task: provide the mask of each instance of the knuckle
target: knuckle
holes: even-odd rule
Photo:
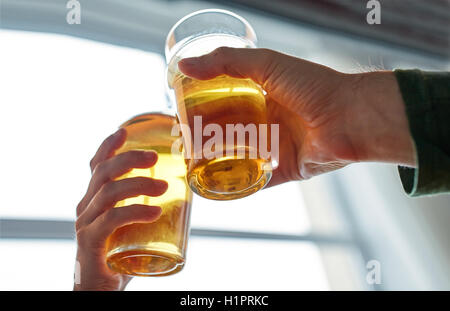
[[[221,56],[225,56],[230,50],[230,48],[228,47],[222,46],[217,48],[213,51],[212,56],[217,57]]]
[[[141,150],[132,150],[130,151],[129,151],[119,155],[118,157],[119,157],[125,161],[122,162],[128,163],[132,161],[134,162],[139,161],[141,161],[146,159],[146,152]]]
[[[99,191],[100,195],[103,196],[106,194],[113,194],[115,193],[117,188],[116,186],[117,182],[113,181],[110,181],[102,185]]]
[[[84,227],[76,232],[76,241],[79,248],[91,248],[93,245],[94,240],[95,242],[95,237],[93,237],[91,232],[90,231],[87,227]]]
[[[102,172],[106,170],[108,165],[106,161],[98,163],[95,169],[97,171]]]
[[[126,160],[133,157],[133,156],[137,150],[128,150],[130,151],[123,152],[119,154],[114,155],[112,158],[109,159],[114,162],[115,162],[123,160]]]
[[[266,48],[260,48],[259,51],[260,49],[261,53],[267,56],[269,56],[273,55],[273,50]]]
[[[110,198],[111,200],[115,200],[117,196],[116,191],[117,193],[117,188],[116,183],[118,182],[111,181],[102,185],[96,196],[98,197],[96,198],[98,202],[103,203],[105,200],[105,198]]]
[[[155,186],[154,179],[146,177],[136,177],[135,182],[135,187],[141,190],[142,191],[146,188],[150,188]]]
[[[272,50],[268,49],[261,49],[262,60],[265,65],[268,65],[273,63],[275,58],[275,55]]]
[[[120,168],[131,167],[131,166],[139,163],[146,159],[145,156],[145,151],[139,150],[132,150],[119,154],[109,160],[111,160],[111,167]]]
[[[116,223],[120,220],[119,209],[115,208],[113,208],[105,212],[99,216],[97,217],[99,218],[98,223],[104,228],[111,226],[115,226]]]
[[[92,174],[98,176],[103,176],[108,170],[108,165],[106,161],[105,161],[97,164],[92,170]]]
[[[82,210],[83,210],[84,203],[84,199],[82,199],[78,204],[76,208],[76,213],[78,217],[80,215]]]
[[[89,163],[89,165],[91,169],[91,171],[94,171],[95,167],[95,158],[92,158]]]
[[[114,208],[110,210],[109,210],[101,215],[103,224],[104,223],[107,223],[112,224],[110,223],[115,223],[119,217],[118,216],[118,209]]]
[[[212,52],[212,54],[208,54],[202,55],[198,58],[201,63],[207,63],[208,59],[211,55],[213,56],[214,55],[213,53],[215,52]]]
[[[139,185],[144,184],[142,183],[146,183],[152,180],[152,178],[142,176],[138,176],[134,178],[135,182]]]
[[[82,217],[78,217],[75,222],[75,231],[77,232],[81,230],[83,226]]]
[[[76,239],[79,244],[85,244],[86,240],[86,228],[81,224],[77,221],[75,224],[75,227]]]

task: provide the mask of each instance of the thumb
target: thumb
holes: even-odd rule
[[[180,71],[186,75],[196,79],[203,80],[211,79],[223,74],[237,78],[249,78],[259,84],[268,92],[272,89],[274,73],[276,71],[282,70],[283,65],[286,63],[283,59],[286,55],[267,49],[245,48],[241,48],[219,47],[210,53],[202,56],[182,59],[178,64]]]

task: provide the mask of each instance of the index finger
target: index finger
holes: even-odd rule
[[[179,69],[185,74],[196,79],[207,80],[224,74],[236,78],[249,78],[256,82],[262,86],[267,83],[265,82],[271,79],[270,74],[273,70],[283,59],[279,54],[271,50],[265,49],[239,48],[220,47],[210,53],[197,57],[184,58],[178,62]]]
[[[126,131],[124,128],[120,128],[119,130],[105,139],[90,162],[91,172],[93,172],[98,164],[106,160],[114,155],[114,152],[124,144],[126,137]]]

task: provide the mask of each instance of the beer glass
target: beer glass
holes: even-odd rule
[[[225,200],[235,199],[247,196],[259,190],[267,184],[272,174],[272,161],[267,152],[261,153],[262,144],[267,150],[270,146],[268,130],[263,130],[267,122],[265,97],[262,88],[251,80],[222,75],[209,80],[198,80],[190,78],[179,71],[177,62],[183,58],[204,55],[221,46],[240,48],[256,48],[256,35],[249,23],[241,17],[231,12],[223,10],[212,9],[195,12],[181,19],[170,31],[167,38],[165,52],[168,66],[167,71],[168,85],[175,97],[185,148],[185,156],[188,166],[187,180],[189,185],[194,192],[208,199]]]
[[[107,240],[106,246],[107,254],[107,265],[113,270],[120,273],[138,276],[160,276],[172,274],[181,270],[184,266],[187,242],[189,231],[189,223],[192,194],[186,182],[186,165],[182,153],[172,154],[172,146],[179,137],[171,135],[173,126],[177,125],[176,117],[162,113],[147,113],[133,118],[122,125],[127,130],[127,137],[123,146],[117,150],[116,155],[131,150],[152,150],[158,152],[158,160],[152,168],[134,169],[118,178],[122,179],[134,177],[148,177],[165,180],[168,184],[168,189],[163,195],[156,197],[142,195],[125,199],[117,203],[115,207],[125,208],[133,204],[141,204],[162,207],[162,213],[159,219],[152,223],[137,223],[118,228]]]

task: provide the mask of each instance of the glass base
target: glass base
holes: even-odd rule
[[[205,198],[216,200],[230,200],[242,198],[250,195],[260,190],[269,182],[273,171],[265,169],[270,163],[265,161],[257,160],[225,159],[214,160],[203,166],[197,168],[190,174],[188,174],[188,183],[192,191]]]
[[[107,258],[107,264],[110,269],[118,273],[136,276],[167,276],[181,271],[184,266],[185,260],[181,257],[176,255],[155,251],[138,249],[136,250],[126,250],[122,251],[118,250]]]

